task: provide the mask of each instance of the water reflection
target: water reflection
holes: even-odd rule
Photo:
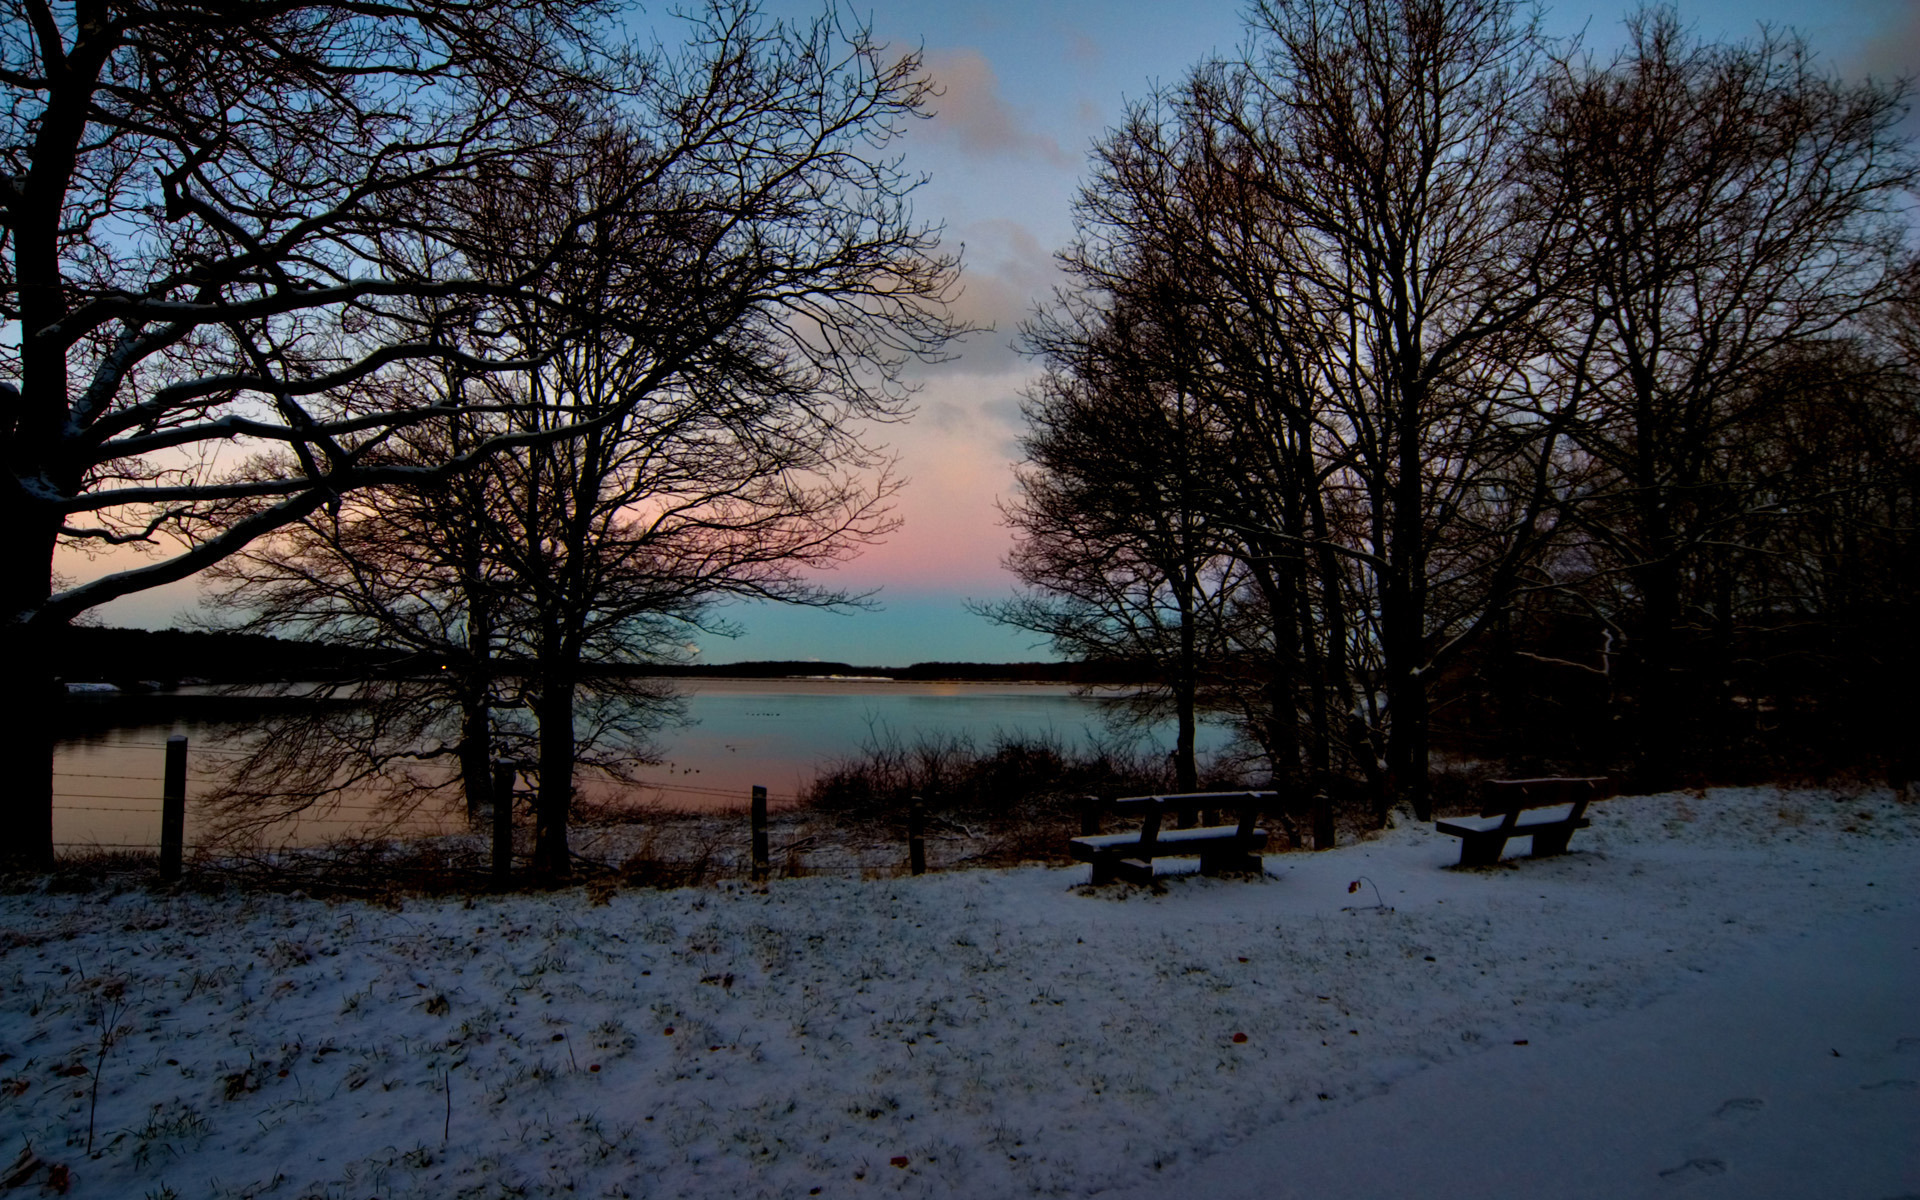
[[[893,682],[868,680],[682,680],[692,724],[659,734],[664,762],[637,771],[641,787],[584,782],[583,789],[592,800],[702,810],[744,807],[753,785],[767,786],[775,806],[795,803],[819,765],[887,737],[910,743],[920,736],[966,736],[985,746],[1001,736],[1050,737],[1071,750],[1108,734],[1096,703],[1064,685]],[[221,719],[153,719],[161,709],[126,699],[104,704],[85,734],[62,743],[56,751],[55,841],[65,846],[152,848],[158,844],[162,768],[167,736],[182,733],[190,739],[187,840],[190,847],[206,839],[209,815],[192,801],[205,792],[248,729],[233,707],[218,711]],[[274,828],[269,840],[281,844],[309,844],[368,829],[381,815],[371,795],[349,793],[335,810]],[[453,832],[465,829],[465,812],[420,812],[404,822],[406,832]],[[1199,747],[1204,754],[1225,744],[1224,731],[1203,727]],[[147,715],[139,723],[113,726],[106,714],[110,707]],[[1172,740],[1164,730],[1155,742],[1162,752]]]

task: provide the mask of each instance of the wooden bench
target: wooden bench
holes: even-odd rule
[[[1142,826],[1137,832],[1114,834],[1089,833],[1071,840],[1070,850],[1074,858],[1092,864],[1092,882],[1100,885],[1117,879],[1140,884],[1151,883],[1155,857],[1199,856],[1201,873],[1209,875],[1261,871],[1267,832],[1256,827],[1262,805],[1276,802],[1280,793],[1270,791],[1173,794],[1131,797],[1096,803],[1124,814],[1142,814]],[[1167,811],[1230,810],[1238,816],[1235,824],[1166,830],[1162,828]]]
[[[1437,832],[1462,838],[1461,866],[1488,866],[1499,862],[1508,838],[1532,837],[1532,856],[1540,857],[1565,853],[1574,830],[1591,825],[1584,815],[1589,802],[1614,795],[1606,777],[1558,777],[1550,778],[1487,781],[1481,815],[1435,822]]]

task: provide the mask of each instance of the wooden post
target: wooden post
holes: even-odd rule
[[[492,839],[491,876],[494,887],[505,888],[510,884],[512,863],[514,786],[518,773],[517,768],[508,764],[496,764],[492,778]]]
[[[183,735],[172,735],[167,740],[163,789],[163,803],[160,844],[160,872],[163,880],[178,880],[182,873],[184,845],[184,819],[188,739]]]
[[[764,786],[754,786],[752,790],[751,813],[751,877],[754,882],[766,881],[771,874],[768,834],[767,790]]]
[[[923,875],[926,870],[924,836],[924,805],[920,796],[913,796],[910,801],[908,813],[908,832],[910,873],[915,876]]]
[[[1279,821],[1287,841],[1287,848],[1293,851],[1304,847],[1304,836],[1300,819],[1306,808],[1299,789],[1285,787],[1283,781],[1269,778],[1269,791],[1272,796],[1271,814]]]
[[[1101,797],[1089,795],[1083,798],[1080,829],[1081,836],[1097,836],[1100,831],[1101,816],[1103,805]]]
[[[1324,789],[1315,793],[1312,799],[1314,848],[1317,851],[1334,848],[1335,843],[1335,824],[1330,798]]]

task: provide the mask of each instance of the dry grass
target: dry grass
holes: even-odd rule
[[[1097,746],[1072,752],[1055,740],[1002,738],[984,746],[962,736],[874,745],[859,756],[827,764],[797,808],[773,813],[769,835],[773,876],[842,875],[884,879],[907,872],[907,812],[912,797],[924,799],[926,859],[930,870],[1068,862],[1068,841],[1079,833],[1087,797],[1168,792],[1175,787],[1166,757]],[[489,840],[479,832],[444,836],[342,838],[319,847],[209,850],[190,865],[187,888],[291,893],[392,902],[407,896],[476,895],[494,891]],[[696,887],[749,877],[750,829],[746,810],[692,813],[602,802],[584,803],[574,816],[572,885],[585,887],[591,903],[606,903],[618,890]],[[13,887],[91,892],[110,883],[160,888],[156,855],[99,852],[65,858],[54,874],[22,878]],[[1339,788],[1334,798],[1339,841],[1348,841],[1377,827],[1362,789]],[[1464,799],[1487,769],[1470,765],[1436,772],[1435,794],[1442,807]],[[1238,766],[1222,762],[1203,769],[1201,790],[1229,790],[1250,785]],[[516,832],[516,861],[522,870],[531,850],[531,829]],[[1286,840],[1277,814],[1269,814],[1277,852]]]

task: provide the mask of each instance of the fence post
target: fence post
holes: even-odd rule
[[[517,768],[508,764],[496,764],[492,780],[492,838],[491,875],[494,886],[504,888],[510,884],[513,835],[513,791],[518,773]]]
[[[178,880],[182,873],[184,845],[184,819],[188,738],[183,735],[171,735],[166,746],[160,845],[160,869],[162,880]]]
[[[767,789],[757,785],[752,788],[751,815],[751,877],[754,882],[763,882],[771,876],[768,833]]]
[[[915,876],[923,875],[926,870],[926,863],[924,839],[924,802],[918,795],[911,797],[908,813],[908,832],[910,873]]]

